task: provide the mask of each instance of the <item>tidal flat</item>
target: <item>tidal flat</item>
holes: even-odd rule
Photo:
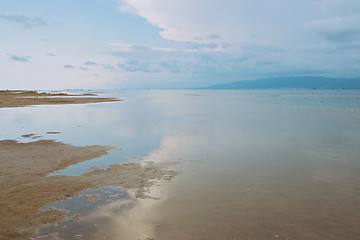
[[[5,127],[0,129],[0,205],[2,212],[0,219],[0,239],[80,239],[260,239],[357,239],[360,234],[360,123],[360,90],[290,90],[171,90],[103,91],[99,97],[125,100],[99,103],[42,105],[34,107],[0,107],[0,124]]]

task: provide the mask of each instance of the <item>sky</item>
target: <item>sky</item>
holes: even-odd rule
[[[237,81],[282,76],[360,77],[360,0],[354,0],[210,0],[34,0],[0,0],[0,89],[55,89],[78,88],[90,89],[129,88],[190,88]]]

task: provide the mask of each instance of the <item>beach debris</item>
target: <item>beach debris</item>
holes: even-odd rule
[[[62,132],[56,131],[49,131],[45,133],[49,134],[60,134]]]
[[[41,135],[31,134],[25,134],[20,136],[24,138],[28,138],[35,139],[43,137]]]

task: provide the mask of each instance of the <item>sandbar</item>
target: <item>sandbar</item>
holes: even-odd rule
[[[0,108],[11,107],[21,107],[35,105],[43,105],[66,104],[78,104],[93,103],[106,102],[121,101],[121,99],[114,98],[110,98],[96,97],[96,94],[90,94],[72,95],[64,93],[41,93],[36,91],[12,90],[0,91]]]

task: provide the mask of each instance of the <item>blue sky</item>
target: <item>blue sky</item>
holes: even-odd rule
[[[331,77],[351,77],[360,76],[360,0],[305,0],[301,1],[279,0],[125,0],[2,0],[0,6],[0,88],[62,89],[67,88],[175,88],[204,86],[235,81],[280,76],[292,76],[319,75]]]

